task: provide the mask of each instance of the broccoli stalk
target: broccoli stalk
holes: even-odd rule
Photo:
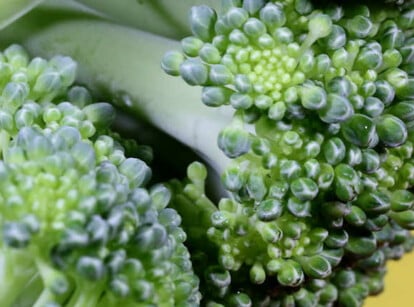
[[[188,16],[191,8],[196,6],[205,5],[210,7],[220,14],[225,11],[230,7],[241,2],[232,0],[182,0],[173,2],[166,0],[123,0],[119,1],[105,0],[75,0],[83,4],[99,13],[108,19],[127,26],[139,29],[166,37],[179,40],[191,34],[188,25]],[[404,0],[384,0],[385,3],[393,3],[400,5],[404,3]],[[322,2],[322,4],[327,4],[329,1]]]
[[[158,0],[126,0],[118,1],[106,0],[102,1],[96,0],[79,0],[78,2],[83,4],[100,13],[104,14],[108,19],[127,26],[136,28],[170,38],[179,39],[190,34],[188,26],[188,12],[192,6],[204,4],[220,10],[221,4],[221,0],[182,0],[178,1]]]
[[[0,29],[2,29],[22,16],[41,3],[44,0],[22,0],[10,1],[4,0],[0,2]]]
[[[3,245],[1,249],[0,273],[1,271],[0,281],[3,286],[0,292],[2,299],[2,303],[6,306],[10,306],[21,293],[23,286],[29,283],[31,280],[36,278],[36,274],[37,272],[34,266],[33,259],[31,256],[24,252],[11,249]]]

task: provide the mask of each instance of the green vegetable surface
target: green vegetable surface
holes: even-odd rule
[[[2,150],[0,208],[5,265],[21,258],[23,272],[7,272],[26,287],[15,292],[13,283],[4,281],[10,306],[41,290],[35,306],[44,306],[48,301],[65,306],[274,306],[361,306],[367,296],[382,292],[387,260],[398,259],[413,248],[414,208],[413,112],[414,86],[414,3],[410,1],[334,1],[278,0],[168,1],[46,1],[0,32],[0,45],[21,44],[32,54],[52,60],[31,59],[16,45],[6,48],[1,58],[0,145]],[[109,130],[115,115],[110,104],[93,102],[86,88],[71,85],[75,81],[87,86],[95,96],[108,99],[117,107],[155,126],[196,152],[206,165],[196,161],[187,167],[187,179],[177,178],[152,186],[144,149]],[[170,152],[170,164],[181,153]],[[219,174],[220,180],[209,180],[208,174]],[[182,20],[188,8],[189,25]]]
[[[107,103],[92,103],[92,98],[85,88],[72,85],[76,72],[76,64],[68,57],[57,56],[48,61],[38,58],[30,59],[21,47],[13,44],[0,55],[1,79],[1,160],[0,165],[1,260],[0,298],[3,306],[59,306],[63,304],[67,306],[147,306],[153,304],[158,306],[191,305],[198,303],[197,277],[193,273],[188,251],[183,244],[186,236],[180,226],[181,219],[174,209],[166,208],[170,198],[170,191],[163,185],[147,186],[152,171],[142,159],[125,157],[127,151],[140,153],[139,147],[108,130],[115,114],[112,106]]]

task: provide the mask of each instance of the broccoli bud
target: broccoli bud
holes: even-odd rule
[[[140,151],[138,146],[132,144],[109,130],[115,115],[112,105],[103,102],[93,103],[88,91],[84,88],[72,85],[76,74],[76,63],[68,57],[56,57],[48,61],[37,58],[31,60],[21,47],[13,45],[0,54],[0,67],[6,67],[7,73],[1,76],[0,103],[2,113],[0,182],[1,284],[0,296],[3,306],[14,306],[20,302],[35,306],[95,306],[142,305],[189,305],[199,303],[198,279],[193,273],[188,251],[184,244],[186,236],[180,225],[181,220],[176,211],[167,207],[171,197],[170,192],[162,185],[150,187],[151,169],[145,162],[137,158],[125,156],[126,151]]]
[[[413,9],[408,5],[346,5],[332,4],[318,7],[307,0],[265,1],[228,1],[222,14],[215,14],[204,6],[194,7],[190,20],[194,36],[182,40],[182,52],[166,53],[162,66],[169,75],[180,75],[188,84],[203,86],[203,102],[208,106],[219,107],[227,105],[236,110],[231,123],[217,136],[219,147],[233,162],[224,170],[222,181],[229,194],[228,198],[221,199],[216,210],[211,215],[210,224],[198,225],[216,247],[216,263],[211,264],[230,275],[231,283],[211,285],[207,276],[203,290],[207,301],[227,306],[235,303],[238,291],[247,295],[246,306],[268,304],[274,301],[282,305],[329,305],[335,302],[347,306],[360,306],[365,298],[381,291],[386,259],[397,257],[390,251],[385,251],[380,242],[391,244],[391,237],[379,239],[378,234],[388,229],[391,234],[398,227],[412,229],[413,219],[409,188],[413,183],[411,114],[412,71],[410,67],[412,34],[409,20]],[[395,251],[400,256],[413,242],[407,231]],[[209,12],[203,31],[199,30],[201,12]],[[194,82],[188,72],[206,72]],[[326,284],[318,288],[314,285],[323,279]],[[264,293],[252,290],[260,284]],[[203,197],[203,190],[199,190],[199,199]]]

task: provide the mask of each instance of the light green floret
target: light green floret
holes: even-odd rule
[[[359,7],[356,14],[341,7],[332,7],[324,11],[314,10],[308,1],[263,2],[259,1],[237,1],[223,15],[217,16],[214,11],[204,6],[193,8],[191,21],[194,37],[187,38],[182,41],[183,54],[175,51],[166,54],[162,65],[169,74],[180,75],[191,85],[204,85],[202,100],[209,106],[232,105],[236,110],[232,124],[221,132],[218,139],[219,148],[227,155],[249,165],[246,169],[258,168],[256,173],[264,177],[270,173],[275,181],[286,181],[287,177],[294,179],[309,173],[308,168],[317,173],[323,164],[323,173],[329,172],[325,188],[318,187],[314,174],[305,180],[298,178],[290,188],[293,194],[308,194],[298,197],[313,199],[322,190],[332,187],[340,201],[353,201],[362,190],[366,182],[370,189],[373,185],[363,174],[375,172],[387,158],[389,150],[380,159],[377,153],[380,148],[394,148],[405,144],[408,138],[410,119],[403,115],[401,110],[409,108],[403,100],[410,99],[410,70],[404,67],[411,59],[410,31],[410,10],[402,11],[402,18],[396,19],[400,12],[394,8],[387,11],[371,10],[364,6]],[[313,135],[318,139],[308,144],[301,139],[302,135]],[[255,123],[254,134],[246,131],[247,123]],[[375,178],[377,186],[382,179]],[[260,157],[252,157],[251,152]]]
[[[218,249],[218,258],[213,258],[213,264],[216,260],[221,268],[227,271],[236,272],[247,265],[249,272],[249,279],[252,284],[263,284],[266,280],[276,278],[279,284],[283,286],[295,287],[304,282],[305,274],[312,278],[326,278],[331,272],[332,268],[338,264],[344,251],[340,248],[346,244],[346,239],[340,244],[332,244],[328,231],[317,226],[309,217],[310,204],[302,203],[298,200],[290,200],[287,205],[275,195],[273,199],[263,201],[255,207],[249,207],[233,199],[227,198],[222,198],[217,207],[207,199],[204,193],[205,168],[200,163],[193,163],[188,170],[189,182],[182,187],[177,181],[173,185],[174,197],[172,205],[184,218],[184,222],[183,226],[189,235],[189,244],[206,253],[207,249],[196,242],[208,240],[213,244],[212,251]],[[185,218],[192,211],[192,219]],[[273,192],[278,193],[276,185]]]
[[[93,145],[81,140],[79,133],[74,128],[63,126],[55,132],[49,133],[29,128],[23,128],[9,146],[1,165],[1,203],[3,247],[11,254],[25,250],[36,269],[22,284],[30,283],[33,278],[40,278],[45,288],[34,303],[36,307],[52,301],[67,306],[116,306],[120,301],[129,306],[185,304],[195,303],[197,299],[196,286],[198,281],[192,274],[188,251],[182,244],[186,237],[185,233],[179,228],[180,218],[174,210],[165,209],[170,197],[168,191],[160,186],[148,191],[143,188],[150,176],[150,169],[139,159],[120,157],[120,162],[115,164],[107,160],[98,163]],[[12,291],[5,287],[2,296],[10,304],[20,292],[19,287]],[[9,274],[3,284],[13,285],[14,276]],[[5,266],[14,266],[13,258],[6,258]]]
[[[76,128],[84,140],[96,135],[97,130],[105,131],[114,119],[113,107],[107,103],[97,103],[89,105],[92,101],[89,92],[84,88],[72,85],[74,81],[76,72],[76,63],[68,57],[56,56],[49,61],[39,58],[29,59],[28,55],[19,45],[12,45],[0,55],[0,69],[2,73],[0,83],[1,94],[0,99],[0,120],[2,148],[7,146],[7,139],[14,137],[22,127],[30,126],[55,130],[64,125]]]
[[[247,118],[252,118],[248,114],[263,114],[276,121],[284,119],[299,119],[301,114],[314,117],[327,124],[339,124],[349,120],[354,120],[353,116],[366,116],[372,129],[372,137],[393,148],[406,141],[406,127],[399,119],[389,115],[383,118],[384,108],[392,103],[394,96],[403,99],[409,96],[411,79],[403,65],[410,62],[410,32],[405,32],[410,26],[410,9],[398,19],[398,9],[370,11],[367,7],[361,7],[357,14],[338,6],[322,11],[316,10],[306,1],[243,1],[237,1],[225,13],[219,16],[211,9],[205,6],[194,7],[190,16],[194,36],[182,40],[183,53],[172,51],[164,56],[163,67],[168,74],[180,75],[188,84],[204,86],[202,100],[206,105],[215,106],[230,104],[237,110],[243,110]],[[359,140],[360,129],[354,125],[346,135],[348,141],[358,146],[373,147],[379,141],[363,142]]]
[[[19,46],[13,45],[1,55],[1,67],[8,71],[1,77],[1,142],[0,181],[1,285],[0,295],[3,306],[60,306],[75,307],[89,306],[195,306],[199,302],[198,279],[193,273],[189,252],[183,243],[187,236],[180,227],[181,217],[172,209],[166,208],[170,200],[170,193],[162,184],[146,188],[151,176],[151,169],[140,158],[126,158],[123,143],[133,150],[140,150],[109,131],[109,127],[115,116],[113,108],[107,103],[92,103],[90,93],[82,87],[70,87],[74,81],[76,64],[69,58],[57,57],[47,61],[37,58],[29,61],[26,53]]]
[[[184,218],[183,228],[189,233],[189,243],[193,252],[193,261],[198,268],[200,276],[204,276],[202,287],[203,303],[209,306],[250,306],[258,304],[289,304],[297,306],[329,306],[336,302],[343,306],[361,306],[367,295],[375,295],[383,290],[383,282],[386,260],[391,259],[398,259],[406,252],[411,250],[414,242],[410,232],[392,222],[379,231],[375,232],[375,238],[355,233],[348,234],[343,230],[330,231],[314,228],[310,231],[304,228],[301,234],[299,222],[305,227],[304,220],[295,222],[289,214],[282,213],[280,204],[261,203],[257,208],[259,220],[240,204],[230,199],[222,199],[218,209],[206,196],[203,188],[207,170],[199,163],[192,163],[187,172],[189,180],[186,184],[176,181],[169,183],[173,193],[172,205]],[[393,194],[393,210],[403,210],[412,206],[413,199],[409,191],[399,191]],[[321,209],[333,218],[343,211],[350,211],[343,208],[344,204],[332,204],[325,204]],[[340,261],[344,252],[348,253],[348,258],[345,264]],[[252,257],[243,259],[247,265],[239,263],[241,257]],[[314,253],[314,256],[303,256],[307,253]],[[268,261],[266,266],[261,265],[264,261]],[[213,257],[218,252],[219,258]],[[303,271],[307,276],[305,281]]]
[[[247,121],[258,117],[262,114],[276,121],[284,119],[299,119],[304,116],[311,116],[327,124],[340,124],[347,141],[361,147],[375,147],[380,140],[385,146],[394,147],[404,143],[407,137],[406,126],[400,119],[390,115],[382,115],[394,100],[395,94],[400,100],[411,96],[409,83],[413,82],[404,66],[411,58],[410,32],[406,32],[410,27],[410,9],[398,19],[398,9],[370,11],[367,7],[361,7],[357,13],[339,7],[333,7],[324,11],[315,10],[307,1],[280,1],[275,2],[251,1],[238,1],[222,15],[217,16],[213,10],[205,6],[193,7],[191,21],[194,37],[185,38],[182,42],[183,53],[172,51],[164,56],[163,66],[167,73],[181,76],[189,85],[203,85],[203,103],[212,106],[230,104],[237,110],[243,110]],[[348,124],[344,127],[347,121],[360,122],[360,116],[371,127],[369,140],[358,139],[366,136],[365,128]]]

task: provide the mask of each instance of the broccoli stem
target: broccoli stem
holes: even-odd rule
[[[42,293],[36,302],[35,307],[39,307],[44,306],[44,304],[50,301],[56,302],[60,302],[65,300],[72,290],[71,285],[63,273],[54,268],[50,266],[47,261],[43,260],[44,256],[38,255],[35,260],[36,265],[42,280],[45,287]]]
[[[104,295],[99,299],[97,306],[104,307],[114,307],[118,306],[127,307],[142,307],[146,306],[145,303],[140,304],[140,303],[133,301],[135,302],[126,301],[114,295],[109,291],[106,291]]]
[[[44,288],[43,283],[38,273],[34,274],[30,281],[23,287],[19,284],[20,292],[20,293],[18,297],[14,302],[13,306],[32,306],[38,299],[42,292]]]
[[[36,272],[34,265],[29,255],[20,251],[3,246],[0,250],[0,284],[2,285],[0,288],[0,295],[2,306],[8,307],[12,305],[20,294],[23,287],[30,282],[33,277],[35,276]]]
[[[33,305],[33,307],[40,307],[44,306],[48,303],[54,302],[54,296],[48,288],[44,288],[40,295]]]
[[[0,29],[2,29],[28,12],[35,7],[40,4],[43,0],[15,0],[11,1],[7,0],[0,0]]]
[[[10,139],[9,134],[5,131],[1,131],[0,134],[0,156],[3,157],[4,155],[5,150],[7,150]]]
[[[192,6],[205,4],[218,10],[221,8],[220,0],[181,0],[177,1],[165,0],[124,0],[120,1],[106,0],[76,0],[81,3],[103,14],[109,19],[125,25],[167,37],[171,38],[180,39],[190,34],[188,24],[188,13]]]
[[[68,307],[83,307],[98,306],[98,302],[100,298],[105,287],[105,282],[97,282],[76,278],[76,288],[69,301],[65,306]]]
[[[217,211],[217,207],[208,199],[204,193],[204,185],[201,189],[192,182],[182,187],[178,182],[173,182],[172,186],[174,190],[174,197],[171,203],[171,206],[178,211],[183,221],[183,225],[188,235],[188,243],[194,247],[197,245],[205,245],[207,241],[206,234],[208,229],[212,227],[211,218],[212,214]]]
[[[55,54],[69,55],[79,63],[79,81],[86,84],[95,92],[112,97],[120,106],[141,117],[193,149],[210,163],[210,165],[220,173],[227,164],[228,160],[215,144],[220,130],[230,122],[232,115],[228,114],[229,109],[219,109],[209,108],[200,103],[200,88],[189,87],[180,80],[167,76],[160,67],[160,60],[166,51],[177,48],[177,42],[137,30],[131,29],[95,19],[80,18],[67,21],[63,18],[59,21],[34,28],[38,20],[47,20],[58,12],[43,9],[28,15],[3,31],[3,42],[17,42],[25,45],[30,52],[40,56],[49,57]]]

